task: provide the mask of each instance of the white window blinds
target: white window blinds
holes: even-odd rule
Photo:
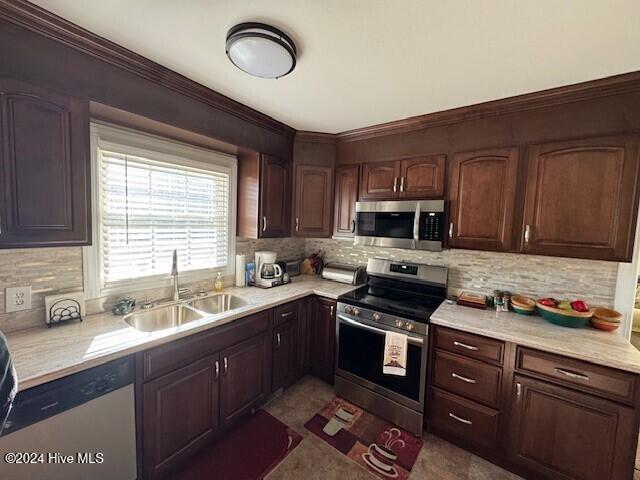
[[[112,151],[99,149],[99,227],[102,282],[104,286],[129,279],[166,275],[170,272],[172,250],[178,249],[179,267],[181,272],[226,267],[229,261],[230,226],[229,221],[230,175],[223,171],[212,171],[165,163]]]

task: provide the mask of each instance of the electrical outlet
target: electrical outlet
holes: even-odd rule
[[[31,309],[31,286],[20,286],[18,287],[7,287],[5,290],[6,305],[5,310],[7,313],[30,309]]]

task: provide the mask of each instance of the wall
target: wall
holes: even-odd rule
[[[456,249],[434,252],[386,248],[353,246],[352,241],[324,239],[307,239],[306,246],[306,254],[318,251],[324,252],[325,261],[352,264],[365,265],[369,256],[395,260],[445,266],[449,268],[449,294],[457,294],[462,289],[491,294],[495,288],[535,296],[551,296],[561,298],[582,298],[593,304],[612,306],[614,301],[618,263],[612,262],[558,258],[518,254],[486,252]]]
[[[0,250],[0,331],[5,333],[44,324],[44,297],[52,294],[82,291],[83,284],[82,247],[64,247],[58,248],[16,249]],[[304,239],[277,239],[251,240],[237,238],[236,253],[252,257],[256,250],[272,250],[277,252],[282,259],[302,258],[305,248]],[[5,313],[5,288],[20,285],[32,285],[32,308],[21,312]],[[127,294],[120,295],[87,301],[87,313],[93,313],[109,310],[115,302]],[[167,298],[171,295],[169,287],[142,291],[133,291],[129,293],[140,301]],[[201,288],[212,289],[214,278],[206,281],[181,284],[196,291]],[[234,278],[226,278],[225,283],[232,283]]]

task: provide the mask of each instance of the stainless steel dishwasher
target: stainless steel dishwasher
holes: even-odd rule
[[[134,402],[134,362],[132,357],[126,357],[18,393],[16,401],[0,438],[0,479],[59,480],[91,479],[96,480],[134,480],[137,474],[136,469],[135,415]]]

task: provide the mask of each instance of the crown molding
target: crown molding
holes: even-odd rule
[[[640,71],[636,71],[595,80],[535,92],[427,114],[347,131],[336,134],[337,142],[348,142],[364,140],[371,138],[409,132],[489,117],[559,105],[598,98],[635,92],[640,90]]]
[[[48,11],[25,0],[0,0],[0,18],[70,47],[134,74],[145,79],[158,84],[243,120],[281,135],[292,138],[295,134],[295,129],[232,99],[208,88],[180,74],[74,24]]]
[[[320,132],[304,131],[296,131],[295,141],[309,142],[314,143],[327,143],[336,144],[336,134],[324,133]]]

